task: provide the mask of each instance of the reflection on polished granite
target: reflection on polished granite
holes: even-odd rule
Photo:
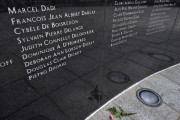
[[[0,94],[0,104],[2,113],[0,115],[0,120],[40,120],[56,120],[60,119],[65,120],[82,120],[109,100],[126,89],[144,78],[156,72],[180,62],[180,42],[179,37],[180,28],[173,26],[177,12],[179,8],[175,7],[168,13],[171,17],[173,22],[168,24],[166,32],[164,32],[149,36],[145,35],[147,27],[147,22],[149,18],[149,13],[151,12],[152,6],[148,6],[147,10],[147,14],[142,15],[140,20],[135,29],[139,34],[136,36],[129,38],[126,43],[113,47],[109,47],[110,41],[112,22],[113,7],[109,5],[111,2],[110,0],[106,9],[105,23],[103,23],[104,17],[104,6],[85,6],[89,3],[80,4],[83,6],[73,7],[67,7],[71,5],[59,7],[56,13],[61,12],[84,10],[96,10],[97,14],[95,17],[79,18],[86,29],[95,29],[96,33],[94,35],[86,37],[88,41],[94,40],[96,44],[92,46],[82,49],[82,54],[74,57],[67,61],[67,65],[63,67],[31,81],[28,80],[26,72],[19,50],[20,49],[16,42],[15,38],[16,36],[11,34],[10,25],[8,21],[9,17],[6,12],[1,12],[0,29],[1,42],[0,49],[0,60],[5,60],[12,57],[16,62],[12,65],[7,67],[2,70],[0,69],[1,83]],[[107,74],[114,71],[121,72],[129,76],[130,80],[126,83],[118,84],[111,81],[107,78]],[[94,99],[89,101],[88,97],[91,92],[97,85],[103,99],[98,101]],[[149,56],[148,53],[157,53],[166,55],[172,57],[173,61],[169,62],[163,61]],[[96,3],[101,5],[103,0]],[[175,26],[180,23],[176,21]],[[180,15],[178,17],[179,20]]]

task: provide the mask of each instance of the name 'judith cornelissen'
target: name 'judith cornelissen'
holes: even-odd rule
[[[19,8],[14,7],[12,8],[8,7],[8,13],[11,14],[21,14],[34,13],[48,11],[55,11],[56,9],[56,7],[54,6],[48,6],[42,5],[41,4],[40,9],[37,7],[33,7]]]

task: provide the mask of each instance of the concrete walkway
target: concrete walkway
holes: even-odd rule
[[[124,111],[129,113],[130,112],[137,113],[137,114],[121,119],[124,120],[180,120],[180,64],[171,67],[154,74],[144,79],[138,83],[134,85],[118,95],[108,102],[103,106],[88,117],[86,120],[110,120],[109,118],[110,114],[107,110],[108,108],[117,106],[121,106],[124,110]],[[147,106],[138,100],[136,96],[136,91],[141,88],[149,88],[157,92],[161,97],[163,101],[163,103],[158,107],[151,107]]]

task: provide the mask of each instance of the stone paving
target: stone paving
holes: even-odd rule
[[[113,107],[121,106],[124,110],[126,112],[137,113],[137,114],[121,119],[124,120],[180,120],[180,64],[176,65],[156,73],[144,79],[121,93],[108,102],[99,109],[89,116],[86,120],[108,120],[110,115],[110,114],[107,110],[108,108]],[[148,88],[153,90],[158,93],[161,97],[163,102],[160,106],[156,107],[151,107],[147,106],[138,100],[136,96],[136,91],[141,88]]]

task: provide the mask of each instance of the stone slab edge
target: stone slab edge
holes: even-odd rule
[[[85,119],[86,120],[88,120],[92,117],[99,111],[107,105],[112,102],[117,98],[121,96],[121,95],[126,93],[126,92],[130,90],[134,87],[137,86],[142,82],[148,78],[152,77],[154,75],[161,73],[161,72],[166,70],[169,69],[170,69],[176,66],[180,66],[180,62],[179,64],[177,64],[162,70],[151,75],[138,82],[131,86],[127,89],[123,91],[119,94],[110,100],[98,109]]]

